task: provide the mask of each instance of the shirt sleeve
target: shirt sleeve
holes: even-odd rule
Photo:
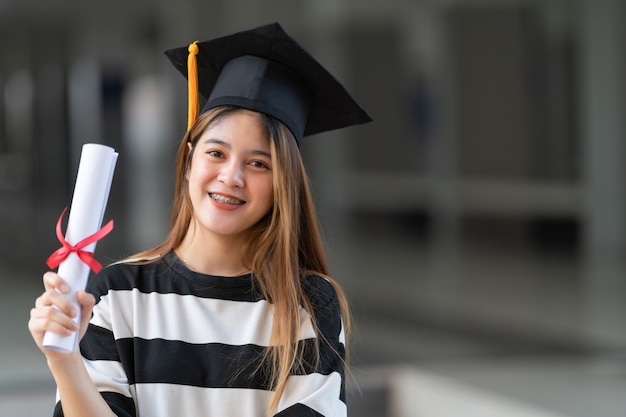
[[[347,413],[345,394],[345,338],[342,323],[340,306],[337,295],[332,284],[320,276],[306,277],[303,288],[310,300],[317,329],[317,338],[319,349],[318,361],[306,358],[305,362],[315,365],[294,374],[289,377],[285,391],[278,407],[279,411],[274,417],[345,417]],[[305,347],[305,357],[316,350]],[[310,345],[313,341],[309,338],[300,342]]]

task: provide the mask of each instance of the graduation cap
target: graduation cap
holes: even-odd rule
[[[189,112],[188,129],[194,123],[198,113],[198,92],[207,99],[202,112],[221,105],[232,105],[267,114],[283,122],[292,132],[299,144],[301,137],[372,121],[370,115],[358,104],[341,83],[301,46],[283,30],[278,22],[252,29],[164,51],[172,63],[189,81]]]

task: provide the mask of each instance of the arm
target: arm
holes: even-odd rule
[[[43,347],[43,336],[46,331],[50,331],[66,336],[78,330],[80,339],[84,336],[95,302],[94,296],[83,291],[78,292],[77,297],[82,308],[80,327],[71,320],[77,313],[64,295],[69,289],[67,285],[59,275],[48,271],[43,278],[45,291],[36,301],[35,307],[31,311],[31,315],[28,326],[32,336],[39,348],[46,357],[48,365],[57,385],[65,417],[80,416],[106,417],[115,416],[96,388],[85,367],[79,351],[68,353],[62,353]]]
[[[303,283],[303,287],[310,301],[314,316],[303,321],[300,333],[306,337],[298,342],[304,345],[304,367],[290,376],[275,417],[345,417],[347,413],[345,394],[345,340],[340,303],[336,292],[332,285],[324,278],[317,276],[309,276]],[[314,319],[317,326],[317,333],[312,333],[311,323]],[[317,350],[313,347],[317,339],[319,349],[318,356],[313,356]]]

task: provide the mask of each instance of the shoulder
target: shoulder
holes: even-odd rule
[[[307,275],[302,278],[302,286],[304,294],[310,305],[313,314],[313,318],[321,334],[328,340],[338,340],[342,331],[342,316],[341,305],[337,291],[339,290],[329,279],[318,275]]]
[[[141,287],[145,285],[146,279],[152,276],[157,276],[166,267],[161,259],[157,258],[146,262],[139,262],[127,261],[117,262],[106,267],[96,275],[90,278],[87,285],[87,291],[93,294],[98,299],[112,290],[130,290]]]
[[[314,309],[329,307],[333,305],[339,306],[337,290],[328,278],[318,275],[306,275],[301,279],[301,283],[304,294]]]

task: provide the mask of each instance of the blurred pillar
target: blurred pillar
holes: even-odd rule
[[[7,116],[6,121],[6,129],[9,149],[21,155],[28,155],[33,151],[34,133],[34,127],[32,122],[34,111],[34,97],[35,93],[33,77],[29,69],[24,68],[15,72],[7,79],[4,98]]]
[[[572,6],[571,0],[552,0],[537,3],[541,18],[543,41],[539,47],[539,59],[543,66],[539,95],[533,100],[537,104],[540,129],[534,147],[540,151],[534,153],[534,167],[540,176],[549,179],[570,181],[579,179],[579,153],[578,142],[580,133],[577,124],[577,112],[579,103],[576,98],[578,68],[575,61],[577,51],[574,40],[577,7]]]
[[[39,70],[36,77],[36,117],[35,121],[36,129],[37,175],[36,182],[37,216],[36,220],[39,233],[39,242],[42,253],[40,259],[44,259],[58,244],[54,231],[54,225],[61,211],[70,201],[73,183],[69,173],[78,167],[70,169],[68,159],[68,148],[65,99],[66,78],[61,62],[53,62],[47,61]]]
[[[623,163],[626,152],[626,129],[624,113],[626,94],[624,83],[626,68],[623,40],[624,1],[620,0],[583,0],[581,11],[581,69],[583,160],[583,174],[586,197],[584,211],[584,258],[586,262],[586,296],[589,335],[597,342],[609,343],[615,340],[614,329],[618,315],[613,310],[624,300],[624,257],[626,253],[626,189],[624,185],[626,170]]]
[[[173,186],[173,179],[169,168],[173,166],[175,147],[171,145],[173,104],[171,89],[164,79],[156,76],[145,76],[132,81],[125,95],[123,108],[124,118],[123,137],[127,153],[125,157],[129,173],[126,186],[127,216],[128,224],[126,232],[127,244],[132,253],[155,245],[164,238],[167,231],[169,212],[171,205],[171,190]]]
[[[93,56],[85,56],[73,64],[70,70],[68,82],[70,154],[69,162],[72,169],[72,178],[74,178],[78,168],[82,146],[86,143],[102,143],[101,74],[97,58]]]
[[[626,175],[626,170],[623,163],[626,152],[625,138],[626,132],[624,113],[626,94],[624,83],[625,65],[623,41],[624,37],[621,22],[624,17],[622,0],[585,0],[581,16],[583,20],[581,44],[582,93],[584,153],[583,172],[587,190],[586,209],[586,250],[591,259],[622,256],[626,253],[626,190],[623,185]]]
[[[432,132],[431,145],[428,150],[428,164],[427,177],[431,185],[431,197],[428,202],[433,224],[433,241],[436,254],[436,262],[441,266],[452,267],[458,256],[459,244],[459,225],[460,211],[458,201],[459,159],[458,151],[459,133],[459,117],[456,104],[459,89],[455,69],[457,58],[454,54],[454,41],[450,33],[450,11],[445,5],[424,5],[415,11],[428,16],[430,29],[427,33],[423,28],[421,33],[430,43],[430,51],[424,58],[437,91],[437,103],[439,114]],[[455,272],[441,275],[454,281]]]
[[[431,192],[428,209],[432,218],[432,234],[431,251],[427,266],[429,270],[427,291],[431,294],[431,310],[443,321],[463,315],[462,258],[461,210],[459,204],[459,183],[461,176],[460,139],[460,118],[458,100],[461,88],[456,71],[459,58],[455,45],[455,40],[451,32],[454,7],[443,3],[433,2],[428,6],[422,5],[422,14],[427,10],[430,23],[430,30],[427,38],[431,43],[429,56],[430,69],[437,91],[437,103],[439,114],[433,130],[429,151],[427,176]]]
[[[0,227],[0,234],[6,238],[0,244],[0,250],[9,256],[0,256],[1,260],[8,263],[17,262],[26,264],[33,259],[29,257],[29,248],[37,249],[36,229],[32,220],[35,215],[34,171],[35,167],[34,136],[34,84],[31,70],[26,67],[16,70],[7,77],[4,87],[3,96],[6,119],[5,120],[6,151],[0,153],[0,193],[2,200],[0,207],[0,212],[3,216],[3,221]]]

